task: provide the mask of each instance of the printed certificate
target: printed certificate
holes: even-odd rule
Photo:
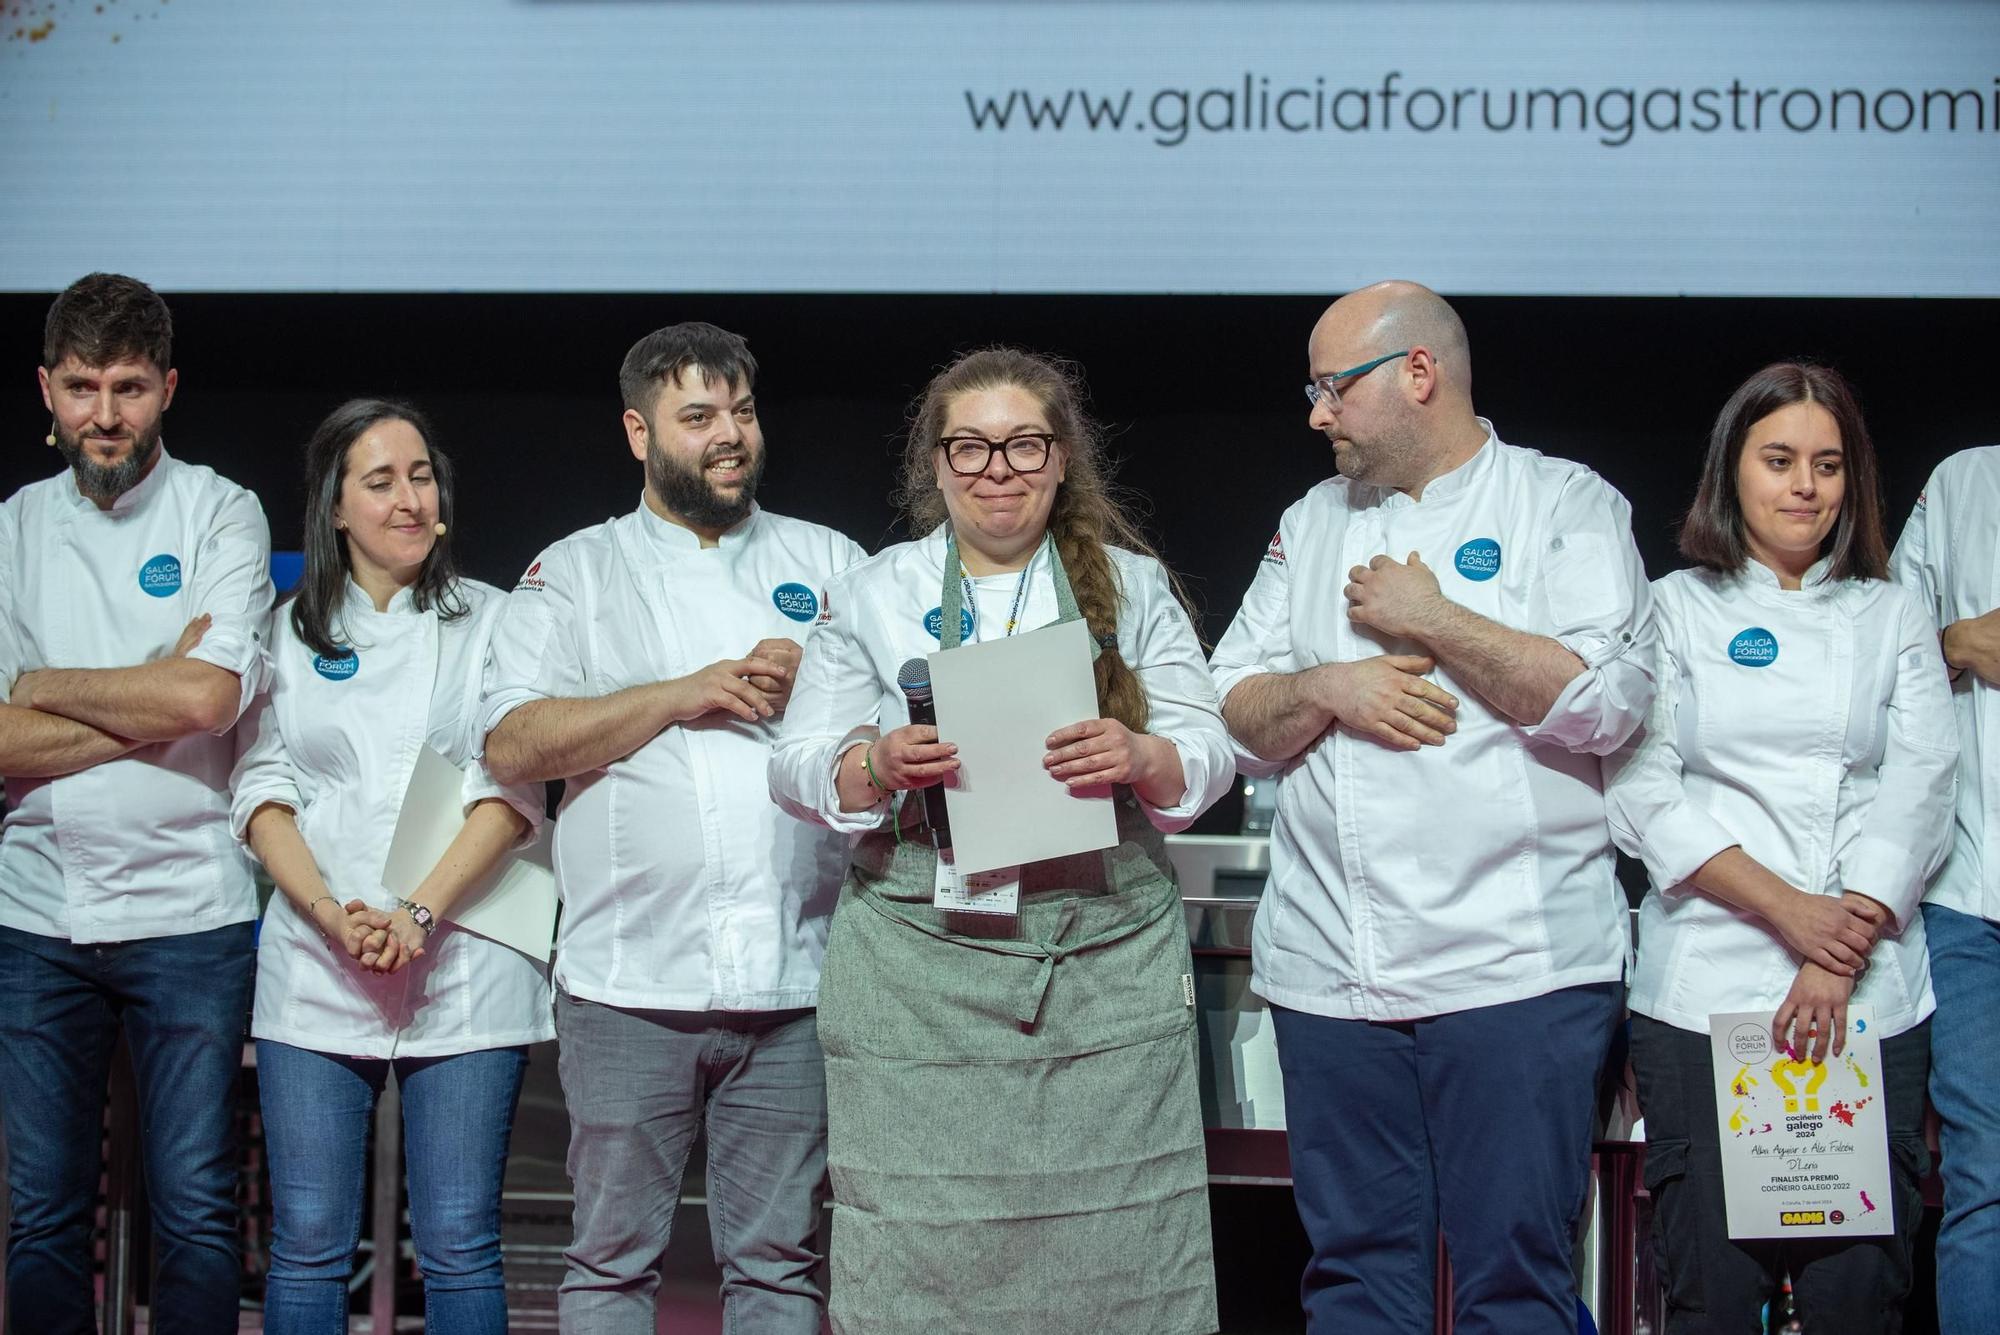
[[[1818,1065],[1773,1046],[1770,1012],[1715,1013],[1709,1019],[1728,1229],[1731,1238],[1848,1237],[1886,1234],[1893,1232],[1888,1141],[1879,1044],[1870,1009],[1857,1006],[1850,1007],[1844,1052]]]

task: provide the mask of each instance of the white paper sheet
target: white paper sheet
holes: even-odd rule
[[[1710,1034],[1729,1237],[1735,1238],[1848,1237],[1889,1234],[1894,1231],[1886,1113],[1878,1037],[1870,1009],[1850,1007],[1845,1051],[1817,1066],[1772,1045],[1770,1011],[1711,1014]]]
[[[552,953],[557,897],[549,850],[549,827],[545,825],[535,845],[505,855],[491,872],[466,889],[448,917],[454,923],[545,963]],[[464,825],[462,772],[432,747],[423,747],[405,793],[383,876],[384,887],[399,896],[409,897],[431,871]]]
[[[1041,766],[1049,734],[1062,727],[1099,716],[1086,625],[1076,620],[1002,639],[932,654],[929,660],[940,737],[958,746],[959,772],[945,790],[957,869],[964,874],[1111,847],[1117,843],[1116,818],[1108,789],[1075,796]]]

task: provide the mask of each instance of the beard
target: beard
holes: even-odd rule
[[[1391,421],[1371,430],[1365,441],[1350,435],[1342,436],[1347,442],[1345,452],[1335,450],[1334,465],[1338,473],[1354,482],[1377,487],[1400,487],[1406,485],[1413,461],[1422,457],[1423,452],[1420,438],[1408,422]]]
[[[653,445],[649,445],[646,462],[647,482],[667,510],[693,526],[720,530],[733,527],[749,516],[764,469],[764,456],[761,449],[755,452],[731,447],[716,447],[705,453],[699,467],[690,468]],[[705,468],[719,459],[741,455],[747,463],[741,484],[732,495],[718,491],[706,476]]]
[[[65,432],[58,423],[55,429],[58,449],[72,470],[79,490],[86,496],[105,501],[114,500],[130,490],[142,480],[158,453],[162,435],[162,424],[157,418],[151,426],[134,437],[132,448],[122,460],[112,465],[99,464],[89,457],[84,448],[81,436]]]

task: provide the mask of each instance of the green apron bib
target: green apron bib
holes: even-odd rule
[[[1117,847],[1023,866],[1018,918],[946,913],[931,904],[936,854],[927,841],[885,830],[861,838],[831,928],[819,995],[819,1030],[827,1064],[830,1169],[834,1198],[830,1296],[833,1327],[846,1335],[1102,1335],[1106,1332],[1205,1335],[1217,1327],[1193,1013],[1187,1000],[1192,964],[1178,894],[1160,837],[1128,789],[1117,789]],[[955,540],[947,545],[941,645],[958,648],[962,597]],[[1050,546],[1061,620],[1080,619],[1066,572]],[[897,819],[922,810],[911,800]]]

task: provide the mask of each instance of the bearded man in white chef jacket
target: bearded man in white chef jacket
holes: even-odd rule
[[[1448,1238],[1459,1329],[1504,1332],[1574,1331],[1576,1304],[1570,1242],[1585,1198],[1599,1068],[1621,1011],[1627,904],[1615,881],[1599,764],[1643,719],[1654,692],[1649,592],[1623,498],[1587,468],[1503,443],[1472,407],[1469,339],[1451,306],[1415,283],[1381,283],[1341,298],[1321,318],[1309,339],[1309,423],[1331,440],[1337,473],[1287,510],[1211,666],[1246,773],[1283,773],[1268,882],[1254,930],[1254,989],[1271,1003],[1283,1075],[1295,1197],[1313,1249],[1301,1295],[1313,1333],[1421,1332],[1433,1329],[1437,1230]]]
[[[711,325],[690,322],[657,331],[633,346],[620,372],[626,439],[646,478],[636,511],[564,538],[534,561],[511,596],[490,650],[483,715],[488,768],[503,782],[568,779],[553,846],[563,909],[555,964],[560,1070],[570,1114],[575,1231],[558,1300],[565,1330],[652,1335],[659,1272],[694,1135],[707,1132],[709,1219],[730,1330],[817,1333],[824,1308],[823,1263],[816,1236],[824,1201],[826,1089],[813,1012],[827,927],[847,860],[847,839],[782,815],[767,793],[766,766],[805,637],[824,612],[827,580],[865,554],[838,531],[763,511],[753,500],[766,455],[754,394],[756,363],[743,339]]]
[[[13,1329],[58,1334],[95,1330],[91,1236],[109,1055],[122,1025],[133,1059],[157,1262],[150,1328],[163,1333],[235,1331],[239,1285],[233,1097],[250,1003],[256,899],[251,871],[229,835],[230,730],[269,678],[260,629],[272,604],[267,522],[255,497],[209,470],[168,455],[161,422],[176,390],[169,309],[143,282],[100,272],[76,281],[50,307],[39,384],[53,419],[47,440],[69,467],[0,503],[0,682],[0,757],[8,808],[0,837],[0,1113],[5,1119],[11,1204],[7,1292]]]

